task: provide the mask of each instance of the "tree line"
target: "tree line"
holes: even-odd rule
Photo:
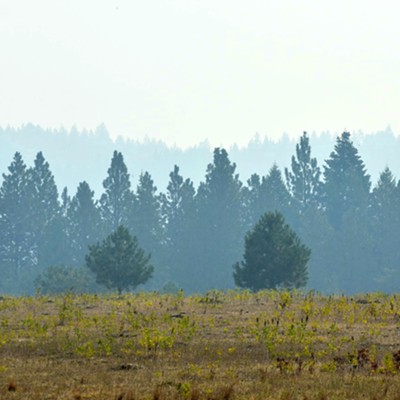
[[[400,186],[388,167],[380,174],[378,182],[373,187],[365,165],[347,131],[338,137],[330,155],[321,167],[313,156],[309,137],[305,132],[296,145],[290,168],[281,169],[274,163],[265,175],[253,174],[244,184],[239,178],[236,168],[225,149],[216,147],[203,179],[196,188],[190,177],[183,177],[177,164],[171,171],[166,191],[160,194],[149,172],[141,172],[136,188],[131,188],[131,178],[121,152],[115,151],[103,183],[103,192],[97,200],[88,183],[84,181],[79,184],[75,194],[71,195],[66,189],[59,193],[49,165],[41,152],[37,154],[32,167],[27,167],[20,153],[15,154],[0,188],[0,267],[2,271],[1,291],[16,293],[33,293],[35,280],[51,266],[62,265],[77,268],[84,265],[89,246],[103,239],[122,225],[137,237],[141,248],[150,254],[155,276],[143,287],[149,290],[162,290],[167,287],[181,288],[187,292],[203,292],[214,288],[225,289],[234,287],[233,265],[243,257],[245,235],[267,211],[279,211],[305,244],[312,250],[309,266],[309,288],[325,292],[397,291],[399,282],[400,254],[397,241],[400,231]]]

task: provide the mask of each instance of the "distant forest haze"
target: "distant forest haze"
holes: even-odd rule
[[[296,142],[284,136],[278,143],[258,137],[253,138],[246,147],[214,148],[205,143],[187,149],[171,148],[162,143],[149,140],[144,142],[111,140],[103,125],[94,132],[48,131],[32,124],[18,129],[0,128],[0,166],[2,174],[0,193],[0,246],[1,292],[14,294],[35,293],[34,282],[52,266],[62,265],[77,269],[83,267],[88,247],[104,239],[121,224],[138,238],[140,246],[151,255],[151,262],[154,267],[153,278],[142,289],[163,291],[182,288],[187,293],[234,288],[233,267],[243,256],[245,235],[253,228],[262,215],[269,211],[280,211],[288,224],[311,250],[311,257],[308,267],[308,288],[328,293],[351,293],[371,291],[396,292],[400,284],[400,185],[396,177],[400,172],[400,139],[389,130],[372,135],[342,133],[335,137],[328,134],[314,135],[303,134]]]

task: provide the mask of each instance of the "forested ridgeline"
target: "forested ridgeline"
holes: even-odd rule
[[[168,182],[168,174],[176,163],[180,168],[181,174],[190,178],[196,187],[204,178],[205,167],[210,161],[214,147],[224,147],[233,161],[237,164],[236,172],[244,183],[254,172],[264,177],[274,162],[283,170],[286,166],[290,168],[291,160],[298,139],[283,135],[277,140],[257,134],[245,145],[225,147],[219,143],[212,145],[206,141],[184,149],[176,146],[169,146],[158,140],[147,138],[141,140],[133,137],[128,139],[119,137],[113,139],[104,125],[100,125],[94,131],[80,130],[74,127],[68,130],[62,128],[49,130],[33,124],[27,124],[17,128],[9,127],[0,127],[0,172],[6,171],[11,159],[17,150],[29,165],[40,150],[44,154],[51,167],[58,188],[68,187],[69,191],[74,192],[80,182],[87,181],[98,199],[103,191],[102,183],[110,162],[110,158],[114,150],[120,151],[129,170],[132,185],[137,186],[139,176],[142,171],[149,171],[159,190],[165,192]],[[361,155],[373,182],[377,182],[380,174],[387,164],[396,177],[400,177],[400,137],[388,129],[368,135],[361,132],[352,132],[352,140]],[[313,154],[321,164],[328,158],[335,144],[336,137],[342,132],[335,133],[323,132],[319,134],[308,132]]]
[[[3,177],[0,193],[0,261],[1,275],[0,288],[3,293],[34,293],[34,280],[50,266],[63,265],[79,268],[84,265],[89,246],[101,240],[122,225],[138,238],[141,247],[152,255],[154,278],[145,285],[146,289],[182,288],[187,292],[202,292],[214,288],[221,289],[234,288],[233,265],[243,256],[245,235],[265,212],[277,210],[283,214],[286,221],[312,251],[309,266],[309,288],[325,292],[397,291],[400,283],[400,252],[398,242],[400,235],[400,186],[388,166],[382,170],[374,185],[364,163],[349,133],[345,132],[336,139],[327,158],[320,165],[312,152],[312,141],[306,133],[295,146],[290,167],[281,169],[275,162],[271,164],[265,174],[253,173],[246,182],[240,181],[236,165],[224,148],[216,148],[200,184],[195,184],[191,177],[183,176],[178,165],[172,168],[166,190],[158,191],[150,172],[142,170],[134,187],[122,152],[114,151],[108,171],[104,171],[102,194],[97,197],[87,181],[80,182],[75,192],[70,194],[66,188],[60,192],[49,164],[42,152],[36,153],[33,166],[26,166],[23,153],[16,152]]]

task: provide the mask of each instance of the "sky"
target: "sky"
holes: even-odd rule
[[[0,126],[20,126],[29,122],[50,128],[76,126],[80,129],[94,129],[104,122],[112,137],[122,136],[140,140],[146,137],[162,140],[168,144],[186,147],[207,140],[213,145],[244,145],[256,134],[276,139],[285,133],[292,137],[299,137],[303,131],[340,133],[344,130],[374,132],[390,126],[396,135],[400,132],[400,27],[398,21],[400,6],[397,1],[341,0],[332,1],[318,0],[61,0],[0,0]]]

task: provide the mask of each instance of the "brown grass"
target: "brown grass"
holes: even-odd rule
[[[3,298],[0,303],[0,399],[65,399],[172,400],[311,399],[400,399],[400,301],[398,296],[374,294],[351,298],[342,296],[326,297],[315,294],[264,291],[253,295],[246,292],[213,293],[197,296],[143,294],[118,296],[78,296],[18,298]]]

